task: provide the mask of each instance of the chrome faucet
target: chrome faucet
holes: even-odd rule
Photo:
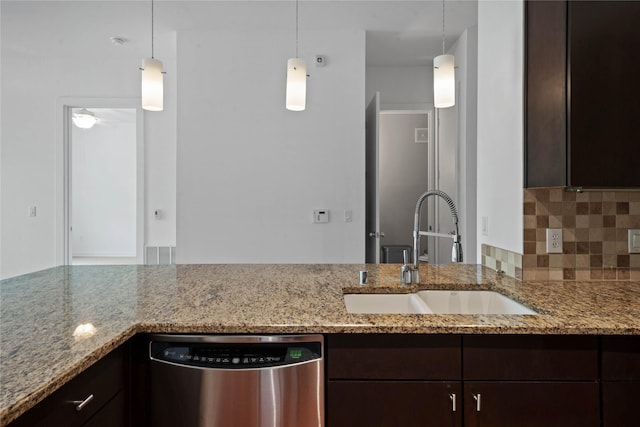
[[[455,204],[451,198],[445,193],[439,190],[430,190],[421,195],[418,199],[416,206],[414,221],[413,238],[413,260],[412,283],[419,283],[418,266],[420,243],[420,236],[428,236],[452,238],[453,242],[451,257],[451,262],[462,262],[463,260],[461,241],[458,228],[458,216]],[[438,196],[444,199],[449,206],[455,229],[449,234],[440,233],[425,231],[420,231],[420,220],[422,204],[429,196]]]

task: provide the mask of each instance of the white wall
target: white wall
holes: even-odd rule
[[[2,106],[1,151],[1,193],[2,205],[0,277],[6,278],[55,266],[63,263],[63,245],[62,128],[61,99],[67,97],[78,98],[139,98],[140,84],[140,61],[144,54],[113,59],[88,56],[80,57],[51,58],[39,56],[7,57],[3,48],[1,84]],[[147,205],[145,216],[147,225],[153,222],[150,207],[163,207],[167,212],[167,223],[153,223],[147,230],[148,242],[175,243],[175,189],[175,160],[175,48],[171,39],[159,38],[157,56],[165,61],[165,111],[158,113],[145,113],[145,141],[147,162],[146,175]],[[27,215],[29,206],[37,206],[37,217]]]
[[[381,94],[381,109],[423,109],[433,105],[433,71],[431,66],[366,66],[366,97],[367,103],[378,90]]]
[[[523,16],[523,3],[519,1],[508,2],[481,0],[478,6],[478,109],[477,184],[478,242],[477,257],[480,264],[480,245],[484,243],[519,253],[523,252],[523,228],[522,209],[523,187]],[[482,235],[482,217],[488,218],[488,236]]]
[[[466,29],[449,51],[455,55],[457,100],[456,110],[457,116],[456,121],[457,135],[456,158],[455,162],[456,178],[455,200],[459,215],[459,230],[462,237],[463,251],[463,260],[467,263],[476,263],[476,197],[477,155],[476,151],[477,143],[477,27]],[[447,216],[443,219],[441,215],[440,224],[448,224],[442,231],[447,232],[450,227]],[[441,251],[440,255],[446,260],[450,255]],[[442,176],[445,172],[441,166],[440,172]],[[447,248],[451,247],[450,243]]]
[[[135,110],[127,116],[123,116],[123,120],[115,122],[100,122],[89,129],[81,129],[71,125],[72,168],[72,252],[73,256],[109,256],[136,257],[136,189],[137,171]],[[105,109],[91,109],[99,119]]]
[[[296,51],[291,32],[209,31],[178,33],[178,80],[177,259],[178,263],[341,263],[364,262],[364,164],[365,36],[363,31],[324,31],[300,33],[300,55],[308,63],[307,109],[303,112],[291,112],[284,108],[286,61]],[[332,220],[327,224],[312,224],[313,209],[330,209]],[[325,68],[315,68],[310,61],[315,54],[326,54],[329,62]],[[353,222],[344,222],[344,209],[353,211]]]

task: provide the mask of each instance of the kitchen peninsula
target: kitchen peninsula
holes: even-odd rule
[[[627,281],[595,282],[521,282],[476,265],[420,266],[421,285],[400,286],[400,265],[381,265],[190,265],[168,266],[88,266],[58,267],[2,281],[0,289],[1,313],[1,363],[2,387],[0,399],[0,424],[5,425],[18,417],[137,334],[154,333],[273,334],[300,333],[389,335],[410,334],[448,336],[515,335],[640,336],[640,283]],[[343,301],[343,293],[408,293],[420,289],[480,289],[495,290],[537,311],[539,315],[444,315],[348,314]],[[369,285],[358,286],[359,270],[369,270]]]

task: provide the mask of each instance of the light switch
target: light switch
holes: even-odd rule
[[[628,247],[629,253],[640,253],[640,229],[629,229],[628,232]]]

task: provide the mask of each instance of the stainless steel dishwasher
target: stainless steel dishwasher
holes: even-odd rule
[[[324,427],[324,367],[322,335],[235,336],[223,335],[173,335],[151,334],[149,345],[150,367],[150,419],[152,427]]]

